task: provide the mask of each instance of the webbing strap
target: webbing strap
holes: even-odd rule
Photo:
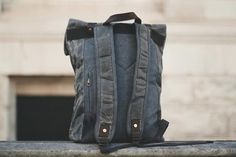
[[[127,129],[128,135],[130,135],[133,141],[137,141],[141,138],[143,130],[143,115],[145,96],[146,95],[147,81],[148,64],[149,56],[149,48],[148,41],[149,35],[147,27],[144,25],[135,24],[136,26],[137,49],[137,55],[134,79],[133,91],[128,113]]]
[[[110,153],[116,151],[120,149],[132,147],[144,148],[149,147],[169,147],[189,145],[189,146],[194,145],[208,144],[215,143],[212,141],[165,141],[167,142],[151,143],[117,143],[105,145],[99,147],[101,153]]]
[[[115,61],[114,46],[113,31],[112,26],[106,26],[100,25],[94,28],[94,34],[95,46],[97,57],[97,61],[96,65],[97,69],[97,92],[98,90],[97,99],[97,118],[95,128],[95,138],[98,143],[102,144],[107,143],[111,141],[114,135],[116,119],[117,103],[116,76]]]

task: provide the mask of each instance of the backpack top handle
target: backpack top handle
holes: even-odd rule
[[[123,21],[130,20],[134,19],[135,21],[135,23],[141,24],[142,22],[140,18],[133,12],[126,12],[128,13],[115,14],[109,17],[103,24],[106,25],[111,24],[113,22]]]

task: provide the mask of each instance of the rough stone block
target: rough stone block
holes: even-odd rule
[[[207,139],[205,138],[214,139],[234,139],[236,135],[234,121],[234,117],[236,109],[235,100],[236,82],[234,77],[228,77],[230,76],[222,77],[189,77],[180,76],[178,77],[164,77],[163,86],[163,92],[161,97],[163,117],[170,121],[170,126],[166,134],[167,139]]]
[[[214,45],[216,44],[198,43],[187,43],[173,43],[167,44],[164,55],[163,60],[164,74],[169,75],[224,75],[226,74],[231,75],[235,75],[236,69],[235,71],[234,64],[235,64],[234,59],[236,46],[232,44],[220,44]]]
[[[165,136],[167,140],[202,140],[207,139],[211,140],[222,139],[229,139],[228,134],[228,133],[232,131],[227,127],[228,125],[228,119],[225,115],[225,113],[217,112],[214,108],[204,105],[195,106],[191,104],[187,105],[183,104],[179,104],[175,103],[177,104],[166,104],[162,107],[163,111],[163,117],[169,121],[170,123],[169,127],[166,132]]]
[[[231,139],[236,139],[236,108],[232,113],[227,115],[228,117],[228,123],[227,128],[228,126],[229,133],[228,137]]]
[[[23,157],[27,156],[40,157],[81,157],[79,156],[88,157],[103,157],[107,156],[124,157],[131,157],[135,156],[142,157],[152,157],[156,156],[175,157],[187,157],[185,156],[194,157],[199,156],[203,157],[216,156],[236,156],[236,141],[215,141],[211,143],[206,144],[190,145],[174,146],[156,147],[140,148],[134,147],[125,148],[109,154],[103,154],[99,152],[98,145],[92,144],[81,144],[69,142],[59,142],[61,141],[53,142],[33,142],[35,141],[27,142],[16,142],[0,142],[0,157]]]
[[[233,76],[216,76],[214,77],[199,77],[195,78],[194,85],[194,94],[195,100],[194,98],[194,103],[199,104],[221,105],[223,105],[227,109],[236,109],[235,102],[236,104],[236,78]]]
[[[193,88],[194,87],[193,80],[191,77],[177,76],[164,76],[163,79],[162,83],[162,87],[161,100],[162,104],[190,104],[194,101],[194,97]]]
[[[75,94],[74,87],[73,89],[74,81],[74,77],[70,77],[66,76],[62,77],[62,76],[42,77],[38,76],[28,77],[24,76],[26,77],[12,77],[11,79],[14,84],[15,84],[16,90],[16,94],[19,95],[24,95],[31,96],[33,95],[37,96],[42,95],[53,96],[57,95],[58,96],[74,96]]]
[[[7,108],[9,103],[9,99],[8,95],[9,91],[9,80],[8,78],[4,76],[0,76],[0,140],[6,140],[6,139],[8,132],[7,134],[8,129],[7,131],[8,123],[8,112]]]
[[[165,14],[168,18],[182,20],[204,20],[208,19],[212,20],[217,19],[225,19],[229,20],[236,19],[236,13],[235,9],[236,3],[234,0],[226,0],[228,1],[222,0],[216,0],[218,1],[212,0],[197,0],[199,1],[191,0],[186,1],[184,0],[167,0],[166,3]]]
[[[228,48],[224,50],[221,51],[226,53],[222,56],[224,59],[224,63],[225,75],[234,75],[235,77],[236,71],[236,67],[235,69],[236,65],[235,58],[236,58],[235,47],[231,45],[228,45]]]
[[[8,97],[10,82],[9,78],[6,76],[4,76],[0,75],[0,103],[2,106],[6,106],[9,102],[9,97]]]
[[[226,0],[228,1],[222,0],[216,0],[218,1],[212,0],[207,0],[205,4],[205,9],[204,13],[206,18],[211,19],[224,19],[231,20],[236,19],[236,2],[233,0]]]
[[[15,129],[16,131],[15,124],[15,114],[16,116],[15,109],[15,100],[14,87],[11,86],[9,78],[6,76],[0,76],[0,140],[11,140],[15,139]]]
[[[30,42],[19,44],[21,43],[14,43],[8,42],[4,43],[0,43],[0,51],[6,53],[1,53],[0,61],[1,63],[0,73],[6,74],[17,75],[72,75],[73,73],[70,63],[69,58],[64,55],[63,48],[63,41],[57,42],[49,42]]]
[[[173,18],[182,20],[187,19],[193,18],[196,19],[203,18],[204,16],[204,6],[202,2],[203,1],[187,0],[189,1],[181,0],[169,0],[165,2],[166,6],[165,11],[165,15],[169,18]]]
[[[6,129],[8,124],[6,123],[8,122],[7,119],[7,115],[6,108],[2,106],[4,105],[0,104],[0,140],[6,140],[7,134],[7,129]]]

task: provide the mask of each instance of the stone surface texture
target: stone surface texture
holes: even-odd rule
[[[215,141],[214,143],[208,144],[191,145],[181,146],[174,146],[156,147],[140,148],[132,147],[118,150],[118,151],[108,154],[101,154],[97,145],[93,144],[78,144],[70,142],[0,142],[0,157],[23,157],[27,156],[38,157],[93,157],[112,156],[118,156],[127,157],[135,156],[144,157],[152,157],[156,156],[161,157],[193,157],[198,156],[198,157],[202,156],[206,157],[213,156],[236,156],[236,141]]]

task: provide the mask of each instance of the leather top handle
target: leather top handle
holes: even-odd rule
[[[113,22],[123,21],[130,20],[134,19],[135,21],[135,23],[141,24],[142,22],[140,18],[133,12],[126,12],[128,13],[115,14],[109,17],[109,18],[102,24],[107,25]]]

